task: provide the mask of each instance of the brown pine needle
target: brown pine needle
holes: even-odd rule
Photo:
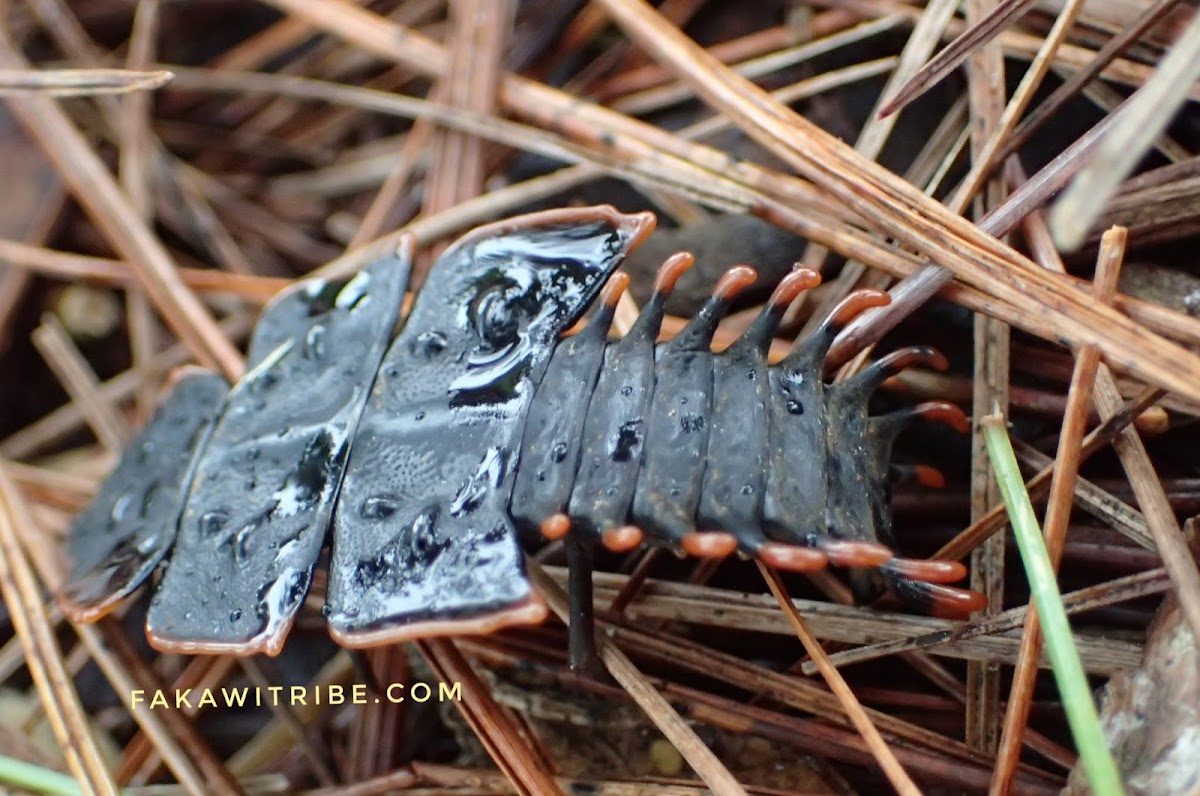
[[[925,11],[917,21],[899,58],[899,62],[890,75],[876,102],[876,109],[881,108],[886,99],[917,71],[919,65],[927,59],[941,37],[958,4],[957,0],[936,0],[927,5]],[[878,111],[867,118],[855,144],[855,149],[868,159],[877,160],[893,131],[898,117],[884,115]],[[821,273],[828,253],[823,246],[809,246],[805,253],[804,265]],[[860,266],[841,276],[847,287],[827,299],[823,308],[831,308],[847,291],[861,273]],[[785,322],[792,321],[791,316],[803,302],[797,300],[790,309]],[[821,314],[815,313],[814,318]]]
[[[169,712],[151,709],[145,701],[131,707],[130,712],[188,794],[230,793],[232,780],[193,727],[185,723],[180,727],[178,717]],[[5,516],[12,519],[20,543],[29,554],[29,562],[49,592],[57,592],[63,581],[63,570],[45,543],[48,534],[35,521],[26,502],[9,477],[13,469],[12,463],[0,462],[0,525],[4,524]],[[113,648],[114,634],[121,644],[128,645],[121,635],[123,631],[107,618],[97,625],[75,625],[74,630],[117,694],[130,696],[135,689],[147,687],[144,679],[139,682],[135,675],[148,670],[136,653],[122,661]],[[197,771],[185,750],[186,746],[202,767]],[[51,612],[56,615],[57,607],[52,604]],[[137,662],[131,671],[130,660]],[[101,639],[108,635],[108,644]]]
[[[1111,197],[1174,117],[1178,109],[1189,97],[1192,88],[1200,77],[1200,14],[1196,14],[1159,64],[1153,76],[1128,100],[1112,128],[1101,142],[1088,166],[1082,170],[1053,207],[1049,221],[1055,240],[1062,249],[1072,251],[1078,248]]]
[[[166,761],[160,751],[162,747],[162,740],[153,735],[143,726],[141,732],[133,737],[126,747],[116,775],[120,782],[129,782],[135,776],[141,781],[150,781],[165,761],[174,774],[178,761]],[[198,692],[205,688],[217,688],[233,669],[237,659],[230,656],[194,657],[170,686],[177,691],[192,687]],[[122,691],[120,680],[114,680],[103,662],[96,658],[114,686]],[[190,708],[185,707],[185,712],[193,716],[201,710],[201,706],[195,705]],[[139,703],[133,710],[146,707]],[[104,653],[111,657],[111,651],[103,649]],[[122,677],[129,679],[122,671]]]
[[[135,710],[143,708],[162,724],[138,720],[142,728],[155,743],[157,749],[174,773],[178,773],[181,755],[197,768],[204,793],[237,796],[241,791],[234,777],[202,736],[199,729],[183,712],[175,710],[155,710],[141,703]],[[143,660],[128,637],[124,628],[105,618],[95,626],[83,626],[80,632],[97,633],[119,663],[112,684],[121,694],[130,695],[132,691],[123,685],[130,681],[146,695],[167,691],[166,684],[154,669]],[[166,729],[166,738],[159,734],[160,729]]]
[[[65,112],[52,99],[33,95],[7,100],[14,114],[37,140],[82,204],[89,210],[96,222],[131,264],[163,317],[191,348],[201,363],[235,378],[242,368],[241,354],[220,331],[212,317],[179,278],[174,265],[161,243],[137,216],[106,166]],[[15,68],[25,68],[25,59],[0,27],[0,65]]]
[[[171,72],[164,70],[93,69],[66,69],[46,70],[1,68],[0,73],[0,96],[15,96],[32,92],[51,97],[67,97],[103,94],[122,94],[157,89],[171,80],[173,76]]]
[[[1143,513],[1157,549],[1168,572],[1186,620],[1200,639],[1200,572],[1185,540],[1180,526],[1138,431],[1127,422],[1128,404],[1124,403],[1114,376],[1107,364],[1101,364],[1096,377],[1093,400],[1103,421],[1102,428],[1115,418],[1120,420],[1120,431],[1113,440],[1113,446],[1125,471],[1139,506]],[[1044,245],[1037,248],[1050,258],[1041,264],[1050,271],[1065,272],[1065,267],[1052,246]],[[1095,429],[1084,441],[1083,456],[1087,455],[1090,440],[1099,429]],[[1039,221],[1035,213],[1033,235],[1048,234],[1044,231],[1037,232]]]
[[[1154,550],[1153,540],[1143,514],[1129,504],[1085,478],[1077,477],[1074,498],[1077,506],[1111,527],[1145,550]],[[1018,458],[1027,467],[1041,469],[1054,462],[1053,458],[1044,454],[1028,443],[1014,439],[1014,445]]]
[[[596,641],[597,651],[608,670],[678,751],[691,767],[715,793],[732,796],[746,792],[726,767],[700,739],[669,702],[653,688],[624,653],[606,636],[598,634]],[[568,596],[535,560],[526,559],[530,577],[554,613],[565,623],[569,621]]]
[[[1192,14],[1180,0],[1145,0],[1139,8],[1087,5],[1083,25],[1070,24],[1081,0],[1057,0],[1020,20],[1024,0],[966,0],[965,21],[950,0],[814,0],[790,4],[785,24],[765,22],[747,7],[696,0],[572,0],[556,4],[482,0],[267,0],[278,20],[194,53],[178,32],[196,19],[167,2],[28,0],[0,33],[0,171],[13,173],[0,222],[0,344],[17,374],[31,345],[37,372],[68,382],[68,401],[19,383],[18,410],[0,436],[0,466],[19,491],[15,532],[45,597],[62,577],[71,518],[96,492],[126,433],[149,417],[173,366],[216,355],[205,327],[241,347],[262,304],[300,278],[344,276],[414,240],[423,266],[459,233],[536,205],[606,202],[654,206],[669,237],[716,269],[727,251],[763,270],[763,292],[792,261],[847,263],[784,322],[767,361],[776,363],[847,291],[892,285],[892,307],[866,315],[837,340],[828,364],[861,368],[882,331],[918,310],[905,335],[936,336],[944,317],[919,309],[930,298],[1041,339],[1014,343],[1011,366],[1037,387],[1013,386],[999,367],[972,378],[970,337],[947,341],[951,372],[902,374],[885,386],[892,398],[970,404],[974,383],[1011,392],[1011,408],[1043,429],[1031,442],[1013,441],[1024,471],[1055,517],[1075,508],[1062,569],[1082,586],[1064,597],[1071,613],[1088,612],[1074,639],[1085,668],[1098,681],[1137,663],[1144,653],[1135,620],[1169,588],[1198,603],[1168,515],[1200,505],[1200,482],[1177,474],[1160,482],[1150,467],[1194,431],[1180,416],[1200,417],[1200,317],[1190,317],[1192,281],[1159,265],[1128,269],[1127,294],[1096,302],[1090,281],[1066,274],[1043,215],[1123,116],[1119,91],[1144,85]],[[797,790],[835,791],[846,768],[899,787],[1056,794],[1074,760],[1052,706],[1003,741],[1016,748],[993,754],[1004,694],[961,672],[1017,666],[1010,710],[1023,715],[1022,684],[1049,661],[1020,630],[1031,612],[994,601],[995,616],[962,621],[856,605],[845,582],[827,571],[813,575],[814,599],[792,599],[780,588],[739,588],[746,561],[712,559],[674,564],[650,547],[592,575],[604,656],[619,683],[574,676],[564,669],[566,632],[556,623],[421,645],[436,677],[461,681],[464,719],[444,713],[469,758],[496,760],[497,770],[407,762],[418,706],[300,704],[233,735],[212,710],[107,709],[95,717],[124,747],[110,777],[120,788],[258,792],[269,770],[274,791],[360,794],[447,789],[515,793],[770,793],[742,749],[770,750],[770,765],[813,769],[818,781],[786,783]],[[234,659],[145,654],[133,611],[74,629],[51,599],[46,614],[69,678],[94,661],[116,692],[228,688],[245,680]],[[949,488],[935,495],[911,483],[898,487],[893,507],[905,552],[937,548],[960,559],[1003,526],[1005,514],[938,455]],[[1200,231],[1192,203],[1196,167],[1181,163],[1125,182],[1086,237],[1093,248],[1105,226],[1123,224],[1138,247]],[[36,319],[71,282],[110,287],[127,303],[121,324],[79,350]],[[155,94],[116,84],[58,103],[55,66],[80,67],[81,76],[153,74],[180,59],[192,63]],[[670,775],[627,728],[639,705],[668,731],[670,766],[685,757],[705,781]],[[369,680],[379,684],[429,677],[410,647],[368,651]],[[970,60],[969,92],[927,72],[973,35],[991,55]],[[655,256],[644,250],[625,264],[633,280],[613,325],[617,335],[636,315]],[[329,573],[319,565],[294,633],[320,635]],[[308,689],[368,678],[343,650],[306,678]],[[919,101],[937,117],[879,113],[924,78],[937,86]],[[0,648],[0,684],[26,672],[24,638],[12,632]],[[720,231],[731,211],[778,227],[760,239],[734,241]],[[1103,120],[1080,136],[1060,112],[1083,93]],[[721,352],[761,311],[750,305],[723,320],[712,347]],[[1016,152],[1047,117],[1036,141],[1051,161],[1027,178]],[[1072,372],[1077,357],[1098,363],[1090,407]],[[537,553],[549,578],[565,584],[561,544]],[[1115,441],[1122,454],[1086,464],[1095,480],[1078,477],[1079,464]],[[1191,156],[1164,133],[1155,143],[1169,161]],[[853,673],[853,692],[829,669],[876,660]],[[664,341],[689,321],[683,309],[664,318]],[[975,346],[974,362],[1008,360],[991,344]],[[1062,423],[1064,452],[1056,460],[1042,451]],[[976,523],[946,529],[972,497]],[[8,106],[56,110],[19,122]],[[904,683],[877,677],[893,663],[907,667]],[[562,716],[583,736],[563,750]],[[688,284],[674,298],[681,308],[703,297]],[[24,727],[47,721],[38,704],[25,708]],[[998,61],[1027,74],[1015,92]],[[1013,21],[985,18],[998,1]],[[1038,87],[1047,68],[1066,83]],[[790,657],[798,634],[812,655]],[[1150,460],[1136,435],[1154,438]]]
[[[1053,319],[1050,338],[1097,342],[1112,363],[1148,382],[1200,399],[1200,358],[1163,340],[1147,337],[1146,330],[1114,311],[1089,305],[1075,288],[1059,280],[1048,280],[1027,260],[977,227],[952,214],[881,168],[846,153],[848,148],[791,114],[785,126],[776,119],[764,122],[772,134],[769,146],[785,145],[784,155],[818,169],[824,187],[893,234],[988,293],[990,301],[1026,306],[1030,285],[1011,285],[1013,266],[1019,264],[1022,281],[1028,280],[1051,301],[1035,313],[1021,312],[1004,320],[1024,328]],[[787,223],[786,227],[853,259],[886,269],[888,257],[849,247],[843,234],[830,235],[830,212],[841,212],[804,182],[729,156],[529,80],[508,74],[501,78],[500,99],[503,106],[549,129],[560,130],[593,142],[602,135],[606,154],[630,158],[651,180],[664,169],[686,169],[672,188],[707,193],[719,185],[723,201],[747,202],[747,190],[761,192],[757,212]],[[342,0],[270,0],[271,4],[302,17],[364,49],[428,75],[444,75],[449,53],[429,38]],[[757,86],[735,77],[679,32],[658,31],[642,44],[656,48],[669,45],[672,55],[700,73],[690,77],[712,82],[715,69],[738,88],[721,87],[723,98],[765,95]],[[910,311],[950,281],[952,275],[940,269],[925,273]],[[896,202],[880,197],[879,188],[884,188],[918,204],[919,211],[897,217]],[[653,11],[638,4],[615,4],[642,21],[655,19]],[[843,180],[866,171],[876,184],[850,187]],[[779,213],[766,193],[788,203]],[[746,110],[728,110],[744,127]],[[954,239],[970,240],[971,249],[963,250]],[[770,104],[771,114],[784,113],[777,104]]]
[[[994,636],[1020,628],[1028,615],[1028,606],[1021,606],[962,626],[954,630],[943,630],[894,640],[859,646],[829,655],[830,663],[839,667],[877,659],[908,651],[931,650],[946,644],[958,643],[982,636]],[[1122,602],[1163,593],[1170,585],[1164,568],[1157,568],[1063,594],[1064,604],[1069,614],[1075,614]],[[814,662],[805,662],[800,670],[807,675],[818,673]],[[1048,660],[1039,657],[1035,659],[1040,668],[1048,667]]]
[[[1131,26],[1122,30],[1112,38],[1098,51],[1090,64],[1074,72],[1043,101],[1025,117],[1012,135],[1008,137],[996,157],[998,161],[1006,158],[1018,149],[1086,86],[1116,57],[1162,19],[1165,14],[1175,7],[1180,0],[1157,0],[1154,4],[1146,8]]]
[[[993,170],[998,162],[996,158],[998,152],[1025,111],[1050,67],[1056,52],[1071,30],[1074,22],[1083,5],[1083,0],[1066,0],[1048,35],[1024,74],[1017,88],[990,130],[986,142],[974,155],[971,169],[947,204],[957,212],[962,212],[981,188],[985,179]]]
[[[58,251],[29,245],[20,242],[0,239],[0,257],[6,264],[65,280],[84,281],[117,286],[128,286],[138,284],[131,268],[122,261]],[[234,273],[212,269],[180,268],[177,272],[184,283],[199,293],[233,295],[258,304],[264,304],[293,281],[283,278]]]
[[[59,441],[83,425],[84,417],[79,406],[72,402],[59,408],[0,442],[0,456],[8,458],[22,458],[43,450],[48,446]],[[145,376],[136,370],[127,370],[102,384],[98,390],[102,400],[118,402],[134,394]],[[191,356],[183,343],[176,343],[159,353],[152,362],[152,367],[161,373],[189,362]],[[231,336],[245,335],[249,330],[250,319],[240,314],[221,322],[221,328]]]
[[[1052,566],[1057,569],[1062,556],[1079,468],[1082,439],[1085,433],[1094,382],[1099,364],[1099,354],[1094,346],[1084,346],[1076,352],[1076,362],[1068,395],[1068,403],[1060,435],[1055,472],[1052,478],[1048,505],[1043,525],[1047,553]],[[1008,791],[1014,777],[1021,747],[1021,735],[1028,721],[1037,671],[1035,662],[1041,653],[1042,643],[1038,613],[1031,609],[1027,614],[1022,639],[1022,655],[1015,672],[1006,711],[991,792],[997,796]],[[1093,292],[1099,302],[1109,302],[1115,292],[1125,249],[1126,230],[1116,227],[1105,233],[1098,258]]]
[[[13,626],[25,652],[25,659],[55,737],[74,776],[93,793],[116,796],[118,792],[89,728],[86,718],[47,616],[46,601],[20,543],[18,533],[17,490],[4,469],[0,467],[0,595],[8,609]]]
[[[144,702],[130,708],[131,714],[150,743],[175,777],[180,786],[186,793],[199,795],[211,792],[213,788],[212,781],[201,774],[163,720],[163,710],[153,710]],[[79,626],[76,631],[116,693],[128,695],[140,687],[127,670],[122,662],[104,642],[100,632],[95,626]]]
[[[32,332],[32,341],[65,390],[80,407],[101,444],[114,456],[119,456],[129,437],[128,430],[124,421],[110,404],[106,403],[98,394],[98,381],[86,359],[73,342],[65,329],[54,315],[46,313],[40,326]]]
[[[1149,388],[1123,403],[1118,410],[1108,415],[1100,425],[1089,432],[1082,442],[1081,459],[1086,458],[1109,444],[1133,422],[1135,418],[1163,397],[1160,391]],[[959,560],[1007,523],[1007,515],[1003,504],[997,504],[970,526],[941,547],[932,557],[949,560]],[[1047,494],[1055,467],[1053,462],[1026,481],[1025,487],[1032,500]]]
[[[892,15],[865,22],[853,28],[835,33],[829,36],[758,57],[745,62],[731,65],[730,69],[747,78],[761,78],[777,70],[782,70],[835,51],[854,42],[888,32],[902,24],[903,18]],[[611,107],[615,110],[630,115],[646,114],[691,98],[693,94],[692,89],[684,83],[674,82],[668,85],[629,95],[613,102]]]
[[[598,0],[630,36],[694,85],[705,101],[737,118],[748,134],[883,232],[953,271],[957,278],[977,285],[993,295],[1018,304],[1037,294],[1042,315],[1052,316],[1063,339],[1095,342],[1110,361],[1147,381],[1187,395],[1200,396],[1200,359],[1167,341],[1131,340],[1146,334],[1144,329],[1110,308],[1093,305],[1074,288],[1036,267],[1031,261],[822,130],[787,107],[774,102],[762,89],[731,72],[648,6],[634,0]],[[1109,335],[1128,338],[1127,342],[1139,351],[1137,357],[1124,356]]]
[[[808,654],[815,663],[830,689],[838,698],[851,722],[859,732],[892,785],[898,792],[907,796],[920,796],[920,791],[905,771],[838,670],[829,661],[824,649],[808,629],[807,625],[793,604],[776,571],[760,562],[756,562],[763,577]]]
[[[969,27],[921,68],[890,100],[880,111],[880,117],[893,114],[930,89],[961,64],[974,52],[981,48],[1030,10],[1037,0],[1000,0],[991,11],[977,23]]]

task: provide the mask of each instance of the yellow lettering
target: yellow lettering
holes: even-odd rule
[[[226,706],[231,707],[235,706],[240,707],[244,706],[247,693],[249,689],[244,687],[240,689],[232,689],[222,688],[221,691],[223,695]]]

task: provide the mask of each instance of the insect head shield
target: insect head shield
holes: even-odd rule
[[[466,354],[468,371],[450,385],[453,405],[476,403],[482,390],[489,401],[506,401],[521,390],[535,353],[548,345],[583,312],[618,261],[615,257],[597,258],[593,256],[622,241],[596,240],[597,236],[581,236],[577,242],[570,239],[576,231],[553,227],[533,232],[576,244],[580,257],[534,257],[526,241],[520,250],[505,245],[510,239],[480,241],[472,251],[476,270],[469,279],[465,300],[458,303],[458,327],[472,329],[478,337],[478,346]],[[583,242],[591,244],[585,252]]]

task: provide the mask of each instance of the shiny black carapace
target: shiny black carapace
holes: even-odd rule
[[[941,356],[925,348],[903,349],[833,386],[822,378],[825,355],[838,332],[861,310],[887,302],[884,292],[854,292],[779,365],[767,366],[767,349],[784,310],[818,275],[798,269],[780,284],[759,317],[725,352],[710,350],[717,323],[756,274],[744,265],[729,270],[692,321],[674,339],[658,344],[665,300],[692,257],[678,254],[661,267],[652,297],[621,340],[609,340],[610,325],[629,278],[614,269],[653,228],[654,216],[595,207],[538,213],[478,228],[438,258],[397,335],[395,331],[413,254],[407,245],[346,281],[306,280],[283,292],[262,313],[248,351],[246,374],[231,388],[216,375],[193,369],[176,378],[160,410],[135,440],[93,502],[77,517],[69,543],[71,574],[60,601],[75,621],[94,621],[166,565],[150,606],[146,631],[156,649],[188,653],[277,654],[308,591],[321,551],[331,545],[326,612],[333,637],[348,647],[368,647],[429,636],[469,634],[543,621],[547,608],[526,577],[519,533],[565,540],[573,569],[586,568],[595,543],[620,552],[649,542],[695,556],[718,557],[736,552],[794,572],[834,565],[856,567],[861,592],[884,584],[907,602],[946,614],[979,608],[980,595],[944,585],[963,576],[960,564],[899,559],[892,553],[889,462],[894,436],[917,417],[966,426],[961,410],[940,402],[881,417],[867,417],[867,399],[880,381],[913,363],[941,365]],[[595,303],[598,307],[581,332],[563,337]],[[591,596],[576,590],[573,599],[586,618]]]

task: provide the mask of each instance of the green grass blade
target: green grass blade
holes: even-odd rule
[[[0,784],[34,792],[56,796],[81,796],[81,789],[74,778],[64,773],[0,754]]]
[[[1027,574],[1045,640],[1045,646],[1085,773],[1093,791],[1098,796],[1123,796],[1124,791],[1120,775],[1103,734],[1092,696],[1073,638],[1052,566],[1001,415],[997,413],[982,419],[984,438]]]

